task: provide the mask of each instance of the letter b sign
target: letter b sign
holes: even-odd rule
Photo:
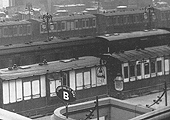
[[[69,100],[69,93],[65,91],[63,91],[63,99],[65,100]]]
[[[58,88],[57,86],[56,92],[57,96],[62,100],[66,102],[72,102],[76,100],[75,92],[70,88],[66,86],[59,86]]]

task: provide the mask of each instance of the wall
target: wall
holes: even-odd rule
[[[129,120],[170,120],[170,106],[166,107],[164,107],[164,108],[153,111],[139,116],[131,119]]]
[[[151,109],[145,108],[144,108],[140,106],[131,105],[127,103],[117,99],[109,97],[101,99],[99,99],[99,116],[100,118],[104,118],[106,120],[125,120],[130,119],[143,114],[151,111]],[[69,112],[68,116],[69,116],[68,120],[79,120],[86,119],[86,114],[87,116],[90,112],[88,111],[93,108],[95,105],[94,101],[91,101],[68,106],[69,108]],[[63,115],[65,112],[65,107],[61,107],[55,110],[53,115],[51,116],[51,120],[65,120],[66,118],[67,117]],[[95,119],[97,117],[96,110],[95,110],[93,114],[95,115],[91,117],[93,118],[91,119]]]

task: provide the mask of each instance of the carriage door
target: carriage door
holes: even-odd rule
[[[48,85],[49,89],[48,92],[49,90],[48,97],[48,103],[51,104],[56,104],[56,103],[60,101],[58,100],[59,101],[55,100],[58,98],[56,94],[56,88],[59,86],[64,85],[68,85],[68,82],[67,75],[68,77],[67,73],[63,72],[55,72],[53,73],[49,73],[47,76],[47,80],[49,84]]]

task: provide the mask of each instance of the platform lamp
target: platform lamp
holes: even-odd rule
[[[123,84],[124,84],[122,75],[121,75],[119,72],[114,80],[115,89],[120,92],[123,91]],[[119,95],[119,97],[120,97],[120,96]]]
[[[49,35],[49,31],[54,29],[54,25],[52,19],[52,15],[51,15],[47,13],[48,14],[44,14],[43,17],[43,23],[42,27],[45,31],[46,28],[47,32],[47,39],[48,41],[51,40]]]
[[[33,3],[26,3],[26,8],[24,9],[28,10],[29,14],[29,19],[31,19],[31,11],[33,11],[32,4]]]
[[[154,10],[154,7],[150,6],[148,7],[146,7],[145,10],[144,15],[144,19],[147,20],[148,18],[148,23],[147,28],[149,29],[153,29],[155,27],[154,24],[151,23],[153,22],[157,19],[156,18]],[[148,14],[148,15],[147,16],[147,14]]]

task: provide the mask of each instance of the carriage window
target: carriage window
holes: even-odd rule
[[[161,19],[164,20],[165,18],[165,14],[163,12],[161,15]]]
[[[49,81],[50,85],[50,95],[51,97],[56,96],[56,95],[55,91],[58,86],[61,86],[62,77],[61,77],[60,73],[51,73],[53,74],[48,74],[48,76],[47,77],[50,82]]]
[[[157,59],[157,73],[158,75],[162,75],[162,61],[159,59]]]
[[[32,97],[35,98],[39,98],[40,96],[40,87],[39,80],[36,80],[32,81]]]
[[[45,97],[46,95],[46,85],[45,76],[43,75],[44,76],[40,76],[41,88],[41,97]]]
[[[74,30],[74,22],[71,22],[71,30]]]
[[[9,33],[8,32],[9,37],[12,37],[13,33],[13,27],[10,26],[8,29],[10,30],[8,31]]]
[[[118,16],[118,24],[121,24],[122,20],[121,22],[121,18],[122,17]]]
[[[129,19],[128,18],[129,22],[127,23],[132,24],[133,22],[133,16],[131,15],[128,17]]]
[[[52,81],[51,79],[50,84],[50,96],[56,96],[55,89],[56,89],[56,85],[55,81]]]
[[[96,20],[97,19],[93,18],[92,26],[95,27],[96,27]]]
[[[78,25],[80,30],[81,28],[82,30],[82,20],[79,20]]]
[[[66,29],[66,22],[64,21],[62,21],[61,25],[62,31],[65,31]]]
[[[145,75],[148,74],[149,74],[149,63],[144,63],[144,65]]]
[[[70,88],[73,88],[71,89],[76,90],[76,86],[75,82],[76,84],[75,77],[75,71],[70,71],[69,73],[70,83],[69,81],[70,85],[69,84]]]
[[[139,16],[135,16],[135,22],[138,23],[139,22],[139,18],[138,20]]]
[[[0,27],[0,39],[2,36],[2,29]]]
[[[123,72],[124,82],[129,82],[129,76],[128,63],[124,63],[123,66]]]
[[[9,91],[10,95],[10,103],[16,102],[16,95],[15,88],[16,90],[15,86],[16,88],[15,83],[15,81],[13,80],[9,82],[9,86],[10,90],[9,88],[10,92]]]
[[[62,76],[62,85],[64,85],[69,86],[68,77],[67,73],[65,72],[63,72],[61,76]]]
[[[52,24],[54,24],[50,26],[53,27],[49,29],[52,29],[50,30],[57,31],[57,22],[53,22]]]
[[[168,12],[168,20],[170,20],[170,12]]]
[[[4,81],[3,84],[3,102],[4,104],[8,104],[9,102],[9,95],[10,97],[9,92],[9,86],[8,81]]]
[[[30,35],[31,35],[31,25],[27,25],[27,34]]]
[[[23,80],[19,79],[17,80],[16,81],[16,93],[17,101],[22,101],[23,100],[22,89],[22,81]]]
[[[127,19],[127,23],[130,24],[130,16],[128,16]]]
[[[8,37],[8,27],[4,27],[3,30],[3,37]]]
[[[151,73],[155,73],[155,61],[151,61]]]
[[[124,74],[125,72],[124,77],[127,78],[128,78],[128,66],[125,66],[124,69]]]
[[[60,31],[61,31],[62,27],[61,22],[58,22],[57,25],[57,30]]]
[[[44,22],[40,24],[40,32],[43,33],[46,31],[46,22],[45,24]]]
[[[145,78],[146,78],[150,77],[149,64],[149,60],[146,60],[144,63],[144,74]]]
[[[18,34],[17,26],[13,26],[13,35],[15,36],[19,35]]]
[[[82,20],[82,28],[85,28],[86,27],[86,23],[85,20]]]
[[[127,16],[124,16],[124,24],[127,24],[128,20],[127,22]]]
[[[169,74],[169,59],[165,59],[165,74]]]
[[[135,80],[135,65],[130,65],[130,78],[131,76],[130,80],[133,81]]]
[[[21,36],[23,32],[23,29],[21,25],[19,27],[19,35]]]
[[[137,69],[137,76],[141,76],[141,64],[139,63],[136,65]]]
[[[86,28],[90,27],[89,26],[89,19],[86,19]]]
[[[23,27],[23,35],[26,35],[27,33],[27,26],[25,25],[23,25],[22,29]]]
[[[135,75],[135,66],[134,65],[130,65],[130,77],[136,76]]]
[[[76,73],[76,84],[77,90],[79,90],[83,89],[83,73]]]
[[[70,24],[70,22],[67,22],[67,31],[71,29]]]
[[[93,23],[92,19],[89,19],[89,27],[92,28],[93,26],[92,25],[92,21]]]
[[[24,96],[24,100],[32,99],[31,98],[31,82],[30,81],[29,82],[25,82],[23,83],[23,87],[24,89],[23,88]]]
[[[136,21],[136,16],[133,15],[132,18],[134,20],[132,20],[134,24]]]
[[[111,25],[112,23],[112,17],[107,17],[108,23],[107,21],[107,26]]]
[[[141,64],[138,60],[136,64],[137,74],[137,79],[141,79]]]
[[[75,29],[78,29],[79,28],[78,24],[78,20],[75,20]]]
[[[113,17],[113,22],[112,20],[114,26],[116,23],[116,17]]]
[[[76,81],[77,85],[75,86],[77,86],[77,90],[83,89],[84,87],[84,89],[89,88],[90,88],[91,83],[90,80],[91,82],[90,70],[86,70],[84,71],[83,71],[76,73]]]
[[[96,69],[94,68],[92,68],[91,71],[92,84],[92,87],[96,87],[97,84],[95,83],[97,83],[96,78]]]
[[[154,77],[156,76],[156,71],[155,68],[156,70],[155,65],[155,60],[151,60],[151,76]]]
[[[123,16],[121,16],[120,19],[120,24],[123,24]]]

